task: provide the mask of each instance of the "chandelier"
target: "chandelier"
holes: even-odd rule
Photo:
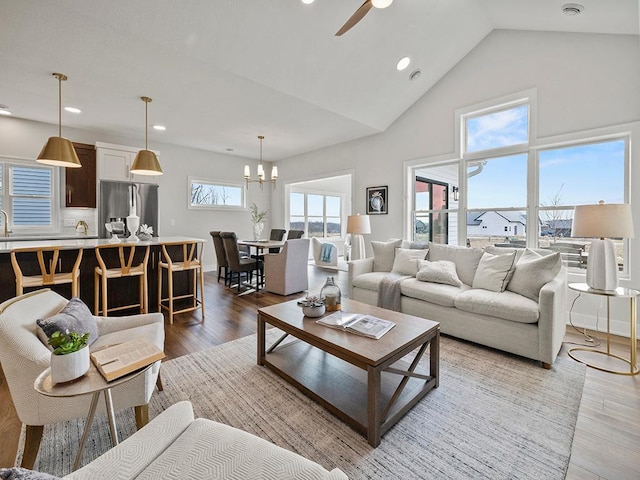
[[[245,165],[244,170],[244,177],[248,188],[249,183],[259,183],[262,190],[264,183],[272,183],[274,188],[278,177],[277,166],[272,166],[271,176],[270,180],[265,180],[265,176],[263,164],[262,147],[264,136],[260,135],[258,138],[260,142],[260,162],[257,169],[257,180],[251,180],[250,167],[249,165]]]

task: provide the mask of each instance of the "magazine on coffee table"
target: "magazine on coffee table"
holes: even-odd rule
[[[379,339],[396,325],[394,322],[376,317],[370,315],[337,311],[316,321],[316,323],[371,338]]]

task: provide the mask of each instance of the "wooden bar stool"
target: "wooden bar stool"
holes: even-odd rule
[[[158,263],[158,308],[161,313],[163,309],[168,311],[170,324],[172,324],[174,314],[189,312],[201,308],[203,321],[205,316],[204,301],[204,275],[202,265],[202,248],[199,256],[198,253],[198,244],[202,242],[192,241],[193,242],[185,241],[162,244],[162,255]],[[193,277],[193,292],[184,295],[174,296],[174,284],[173,273],[182,271],[192,271]],[[178,310],[174,309],[174,301],[186,298],[192,298],[192,305],[188,307]],[[162,298],[162,288],[163,270],[167,270],[167,297]],[[174,253],[172,258],[166,247],[174,247],[171,249],[181,251],[181,258]],[[198,277],[200,286],[200,298],[198,298],[197,291]],[[166,306],[163,302],[167,302]]]
[[[26,247],[20,248],[12,249],[10,253],[11,259],[16,281],[16,296],[23,295],[23,288],[39,287],[63,284],[71,284],[71,293],[72,297],[79,297],[80,293],[80,286],[79,281],[80,269],[79,269],[83,253],[83,249],[79,248],[76,259],[70,272],[56,272],[56,268],[61,268],[62,263],[59,257],[61,247]],[[24,257],[35,253],[40,271],[40,275],[24,275],[22,270],[18,262],[17,256]]]
[[[94,247],[98,265],[94,271],[94,315],[108,316],[109,312],[127,309],[140,306],[140,313],[148,313],[148,292],[147,269],[150,246],[136,246],[136,244],[109,244]],[[139,276],[139,303],[108,308],[108,293],[107,284],[109,279]],[[133,262],[136,252],[144,248],[144,257],[142,261],[134,266]],[[112,256],[117,248],[118,262],[114,261]],[[102,254],[110,256],[106,259],[110,265],[118,264],[109,268]],[[100,309],[100,296],[102,296],[102,309]]]

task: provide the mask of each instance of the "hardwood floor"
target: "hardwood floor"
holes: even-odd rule
[[[619,480],[640,478],[640,375],[632,377],[611,374],[588,368],[572,449],[571,461],[567,475],[567,480]],[[200,311],[176,316],[173,325],[165,324],[165,352],[170,359],[255,333],[257,308],[300,297],[304,294],[283,297],[269,293],[251,294],[239,296],[216,281],[217,275],[212,272],[205,275],[205,321],[201,322]],[[16,416],[3,375],[0,368],[0,467],[11,466],[15,457],[21,426]],[[347,273],[318,268],[311,266],[309,270],[310,285],[309,292],[318,294],[328,276],[334,276],[343,294],[347,294]],[[628,357],[629,349],[625,339],[615,338],[613,348],[615,353]],[[568,327],[565,341],[583,343],[583,337]],[[572,345],[565,344],[559,355],[567,355],[567,351]]]

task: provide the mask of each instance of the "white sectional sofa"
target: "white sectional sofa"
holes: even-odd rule
[[[566,331],[566,270],[558,253],[543,250],[491,248],[482,249],[434,244],[422,249],[401,240],[387,242],[372,242],[374,257],[349,262],[349,297],[362,302],[392,309],[440,322],[442,333],[540,361],[545,368],[550,368],[556,358]]]

